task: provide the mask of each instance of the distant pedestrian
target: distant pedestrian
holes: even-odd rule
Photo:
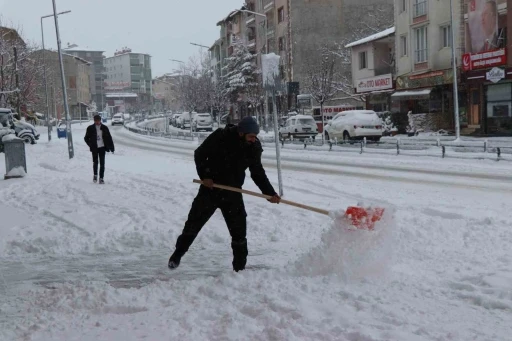
[[[94,173],[93,182],[97,184],[98,178],[98,159],[100,164],[99,177],[99,183],[104,185],[105,157],[106,152],[110,152],[114,153],[115,149],[112,137],[107,126],[102,124],[101,117],[100,115],[94,115],[94,124],[87,127],[86,133],[84,140],[89,147],[92,154],[93,162],[93,171]]]

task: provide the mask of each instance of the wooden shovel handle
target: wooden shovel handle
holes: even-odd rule
[[[245,194],[258,197],[263,198],[268,200],[272,198],[272,196],[267,195],[242,189],[224,185],[214,184],[213,187],[234,192]],[[281,203],[296,207],[326,215],[329,215],[329,211],[310,206],[291,201],[286,200],[281,198],[280,204]],[[198,184],[202,184],[201,180],[194,179],[193,182]]]

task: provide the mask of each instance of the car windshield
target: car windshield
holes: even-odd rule
[[[305,125],[315,125],[316,123],[313,118],[305,118],[303,119],[299,119],[299,123]]]

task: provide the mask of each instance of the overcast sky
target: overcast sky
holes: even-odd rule
[[[126,46],[131,48],[134,52],[147,53],[152,56],[153,77],[172,71],[180,65],[168,59],[187,60],[189,56],[198,53],[200,48],[190,45],[190,42],[211,46],[220,34],[219,27],[215,25],[232,10],[242,6],[243,0],[74,0],[56,0],[57,12],[71,9],[72,13],[59,16],[59,24],[63,48],[70,43],[105,51],[105,56],[111,56],[116,50]],[[0,0],[1,26],[22,27],[24,39],[40,44],[41,40],[40,17],[53,13],[52,0]],[[51,17],[44,20],[45,46],[56,49],[55,28]]]

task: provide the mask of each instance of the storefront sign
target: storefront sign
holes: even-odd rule
[[[356,92],[361,93],[375,91],[393,89],[393,80],[391,74],[387,74],[383,75],[369,78],[361,79],[356,82]]]
[[[430,88],[441,85],[453,83],[453,70],[449,69],[450,70],[444,70],[436,71],[420,74],[408,76],[401,76],[397,77],[396,84],[396,89],[399,90],[407,89],[426,88]]]
[[[505,78],[506,76],[505,70],[500,68],[496,68],[496,67],[487,72],[486,75],[486,80],[496,83]]]
[[[323,110],[324,113],[337,113],[349,110],[354,110],[357,108],[350,106],[342,106],[340,107],[324,107]]]
[[[507,64],[507,57],[505,49],[499,49],[497,50],[475,54],[464,54],[462,58],[462,66],[464,71],[467,71],[503,65]]]

